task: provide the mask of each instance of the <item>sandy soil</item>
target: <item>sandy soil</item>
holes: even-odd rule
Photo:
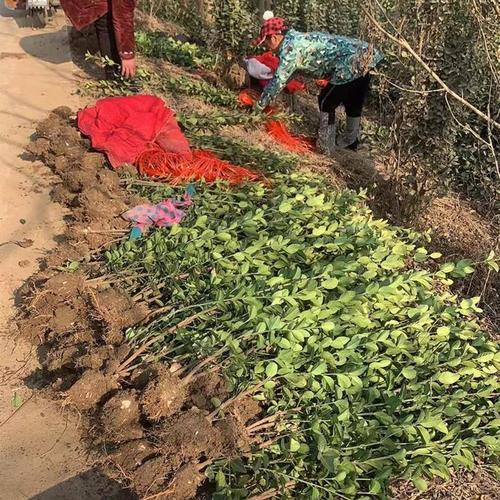
[[[16,290],[37,268],[38,260],[49,249],[56,245],[57,235],[63,231],[63,209],[50,201],[48,193],[51,175],[44,165],[28,162],[23,153],[37,121],[45,117],[48,111],[59,105],[78,106],[78,98],[74,93],[76,85],[68,44],[67,30],[63,14],[58,16],[44,29],[34,30],[22,13],[15,13],[5,8],[1,1],[0,10],[0,160],[2,172],[2,187],[0,201],[0,467],[0,499],[13,500],[31,498],[52,500],[74,498],[94,499],[123,497],[118,488],[93,466],[80,445],[80,436],[77,417],[35,394],[33,384],[28,377],[37,367],[37,353],[23,341],[15,338],[15,328],[10,321],[14,312]]]

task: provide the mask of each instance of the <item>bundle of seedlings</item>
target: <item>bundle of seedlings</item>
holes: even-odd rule
[[[498,349],[478,327],[478,298],[458,300],[449,290],[454,278],[463,278],[474,269],[468,261],[438,265],[439,254],[428,255],[418,234],[389,226],[386,222],[373,219],[361,198],[349,192],[332,193],[310,176],[276,174],[271,191],[261,186],[247,186],[234,192],[225,186],[199,186],[196,202],[181,226],[152,232],[140,241],[126,243],[105,254],[109,272],[130,275],[128,292],[153,303],[159,314],[125,333],[133,352],[120,366],[123,377],[152,363],[165,365],[170,377],[161,394],[168,394],[168,411],[147,416],[160,424],[149,434],[153,442],[171,437],[156,434],[196,415],[211,430],[220,421],[244,422],[235,432],[241,445],[220,448],[212,454],[198,453],[177,461],[178,469],[155,481],[155,494],[173,489],[189,466],[196,485],[202,484],[203,473],[215,483],[215,498],[268,498],[277,492],[284,497],[344,498],[385,495],[391,477],[409,477],[419,489],[426,489],[426,477],[449,477],[450,468],[473,467],[476,457],[491,458],[498,452]],[[213,376],[224,381],[221,393],[206,394],[201,403],[193,397],[197,382]],[[172,188],[147,185],[134,187],[153,200],[163,198]],[[258,414],[240,417],[234,405],[249,399],[260,403]],[[182,441],[175,441],[175,448],[183,449]]]

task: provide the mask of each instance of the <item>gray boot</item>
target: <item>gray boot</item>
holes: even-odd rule
[[[320,120],[317,143],[316,144],[318,150],[323,154],[330,155],[334,153],[335,149],[335,135],[336,131],[335,118],[331,119],[330,113],[326,112],[320,112]],[[330,123],[331,120],[334,123]]]
[[[350,117],[348,116],[346,120],[346,127],[344,133],[338,138],[337,144],[339,148],[350,148],[354,145],[358,146],[357,145],[359,136],[360,128],[361,117]]]

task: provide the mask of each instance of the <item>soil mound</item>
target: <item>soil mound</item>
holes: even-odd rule
[[[18,322],[21,333],[43,347],[44,355],[41,360],[44,383],[69,406],[74,407],[82,416],[93,448],[103,450],[104,457],[118,480],[125,481],[143,497],[157,494],[157,498],[184,499],[194,498],[205,481],[204,469],[215,461],[239,456],[249,451],[255,436],[250,437],[247,427],[262,412],[259,404],[247,396],[218,411],[219,406],[232,397],[225,381],[202,360],[194,368],[180,365],[170,367],[136,356],[132,345],[125,340],[124,330],[145,321],[151,314],[149,307],[137,298],[148,296],[123,288],[91,259],[93,254],[126,235],[128,224],[119,217],[128,207],[144,201],[124,190],[118,173],[109,169],[104,155],[90,150],[90,143],[77,132],[73,113],[67,108],[59,108],[40,124],[29,152],[51,167],[60,180],[52,193],[53,198],[71,210],[66,231],[59,247],[46,259],[45,268],[31,279],[21,292],[23,302]]]

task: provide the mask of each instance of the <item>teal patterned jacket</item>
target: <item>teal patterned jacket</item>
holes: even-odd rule
[[[271,82],[267,85],[257,104],[258,108],[263,108],[270,104],[284,88],[295,72],[307,74],[316,78],[329,79],[332,84],[337,85],[347,83],[364,75],[381,61],[383,57],[381,53],[366,42],[356,39],[319,32],[302,33],[291,29],[286,34],[281,45],[279,53],[280,63]]]

